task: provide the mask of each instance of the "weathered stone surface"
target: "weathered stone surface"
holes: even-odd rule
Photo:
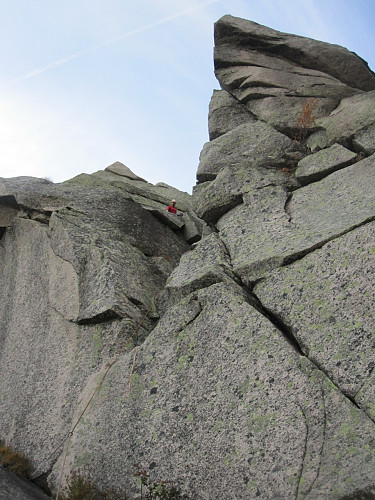
[[[265,97],[261,99],[255,99],[248,101],[247,106],[249,110],[261,120],[265,121],[269,125],[281,132],[287,134],[292,137],[298,136],[298,122],[303,112],[303,106],[311,99],[307,99],[298,97],[279,96],[277,97]],[[314,107],[313,116],[314,118],[306,128],[308,133],[315,131],[318,127],[315,120],[317,118],[326,116],[338,106],[339,100],[334,97],[326,98],[314,98]]]
[[[320,151],[314,154],[307,156],[299,161],[295,174],[296,177],[300,183],[305,184],[318,180],[331,173],[348,165],[353,162],[357,155],[339,144],[335,144],[329,148]]]
[[[132,181],[126,178],[115,175],[112,172],[100,171],[92,175],[83,174],[63,184],[74,185],[100,188],[104,185],[111,189],[116,189],[120,190],[121,194],[126,196],[151,213],[164,224],[177,231],[180,230],[189,244],[197,241],[208,231],[205,222],[199,219],[194,213],[191,200],[191,195],[185,192],[182,192],[164,183],[159,183],[155,186],[147,183],[136,181]],[[176,199],[178,212],[182,217],[172,215],[166,212],[166,208],[172,199]]]
[[[32,483],[21,478],[9,471],[7,471],[0,467],[0,500],[48,500],[50,497],[45,494],[42,490]]]
[[[375,122],[375,91],[354,96],[342,100],[340,104],[329,116],[316,120],[316,124],[323,129],[311,135],[307,141],[307,145],[313,150],[327,147],[337,142],[344,144],[344,145],[362,130],[372,126]]]
[[[271,168],[281,167],[290,163],[290,156],[294,149],[292,141],[287,137],[258,120],[257,122],[250,122],[239,126],[222,136],[204,145],[203,149],[200,156],[200,161],[197,174],[197,179],[202,182],[214,179],[221,169],[233,164],[238,163],[249,166],[248,168],[255,164],[260,167]]]
[[[197,243],[201,238],[203,234],[203,237],[206,233],[203,226],[207,227],[205,223],[197,217],[190,214],[183,214],[184,225],[183,230],[184,237],[186,241],[190,244]],[[206,234],[211,233],[211,230],[208,230]]]
[[[145,209],[151,213],[157,218],[165,223],[165,224],[173,229],[180,229],[184,227],[185,223],[182,217],[181,217],[176,214],[172,214],[166,211],[167,210],[159,207],[155,208],[154,206],[142,205]]]
[[[217,226],[231,257],[235,272],[247,283],[257,280],[271,270],[293,260],[321,245],[325,242],[375,217],[375,188],[374,179],[375,157],[372,156],[347,168],[337,171],[320,181],[309,185],[294,192],[291,199],[282,187],[270,186],[244,195],[244,203],[227,213],[218,221]]]
[[[191,498],[291,498],[296,497],[316,499],[336,498],[355,489],[355,485],[370,486],[373,472],[373,423],[332,385],[330,381],[305,358],[296,353],[272,324],[248,304],[240,289],[220,283],[194,293],[168,310],[153,333],[139,350],[131,379],[129,398],[125,393],[133,360],[133,353],[123,356],[106,381],[106,390],[102,391],[73,436],[66,466],[67,472],[89,458],[94,475],[102,485],[119,484],[134,492],[136,480],[131,480],[132,464],[139,463],[152,470],[152,476],[176,481]],[[59,460],[52,477],[58,477],[62,464]],[[103,454],[112,458],[103,462]]]
[[[292,331],[306,355],[324,370],[341,391],[350,396],[368,413],[371,419],[375,421],[375,409],[372,391],[362,389],[361,398],[357,401],[357,394],[368,380],[375,366],[375,320],[373,310],[373,295],[372,286],[375,273],[375,222],[370,222],[325,245],[319,250],[288,266],[275,271],[265,280],[256,286],[254,290],[264,306],[273,311]]]
[[[235,45],[230,42],[223,44],[215,44],[214,51],[214,55],[215,71],[232,66],[256,66],[284,71],[291,71],[295,70],[295,64],[289,61],[285,58],[280,58],[276,55],[259,51],[255,47],[248,51],[248,47],[244,46]],[[301,67],[300,70],[305,69]]]
[[[140,181],[147,182],[146,180],[138,176],[133,172],[125,165],[118,161],[108,166],[105,170],[113,173],[118,175],[126,177],[132,180],[136,180]]]
[[[254,117],[249,112],[246,107],[242,105],[230,94],[224,90],[214,90],[209,107],[209,116],[208,120],[209,126],[209,139],[212,140],[249,121],[253,121]]]
[[[82,174],[64,183],[64,185],[77,185],[91,187],[89,186],[100,188],[104,185],[111,189],[119,189],[123,194],[127,194],[134,201],[141,204],[146,204],[165,209],[170,203],[171,199],[176,199],[177,203],[176,207],[180,210],[187,211],[191,208],[191,197],[188,193],[180,191],[167,185],[158,186],[138,181],[133,181],[125,177],[114,174],[110,172],[103,171],[99,171],[91,175]]]
[[[348,86],[336,79],[322,72],[313,70],[301,72],[300,70],[293,71],[279,70],[255,66],[232,66],[216,70],[216,75],[222,86],[229,91],[241,102],[245,103],[252,99],[257,99],[263,97],[287,96],[292,97],[319,98],[334,97],[339,100],[345,97],[348,97],[358,93],[358,90]]]
[[[3,235],[0,248],[0,279],[2,284],[0,349],[0,408],[1,438],[30,456],[35,467],[41,467],[40,474],[47,472],[62,451],[58,446],[67,432],[82,389],[90,375],[109,360],[129,341],[129,349],[137,339],[128,341],[157,293],[162,289],[167,277],[178,262],[180,257],[189,247],[181,234],[177,234],[117,189],[110,189],[106,186],[90,187],[76,183],[57,185],[24,179],[1,179],[1,186],[3,196],[13,196],[16,203],[23,206]],[[54,201],[65,200],[66,207],[53,210],[46,224],[30,219],[26,212],[43,210]],[[155,325],[155,320],[145,318],[137,335],[138,340],[143,340]]]
[[[172,273],[168,279],[166,286],[167,290],[171,296],[175,297],[177,293],[180,298],[192,292],[212,285],[222,281],[226,282],[230,281],[235,277],[231,269],[230,261],[225,248],[219,237],[215,233],[205,238],[198,243],[194,250],[186,253],[182,256],[178,267]]]
[[[78,326],[74,321],[77,315],[79,305],[78,294],[78,278],[72,265],[56,255],[51,248],[46,226],[30,220],[18,219],[4,235],[0,249],[2,296],[0,307],[1,326],[0,347],[0,409],[1,437],[17,449],[26,453],[35,467],[42,466],[40,473],[48,472],[62,448],[53,452],[69,429],[72,416],[83,386],[90,373],[120,350],[134,329],[134,323],[128,319],[102,322],[91,326]],[[144,337],[146,333],[142,327],[139,335]],[[134,307],[138,318],[141,313]]]
[[[297,186],[294,177],[289,176],[281,169],[269,169],[253,166],[249,168],[245,165],[239,164],[234,164],[228,167],[224,167],[213,181],[199,184],[194,187],[193,194],[194,207],[197,215],[208,222],[216,223],[222,215],[243,202],[243,194],[266,187],[270,185],[278,185],[286,187],[293,187]]]
[[[366,128],[361,130],[354,136],[353,141],[353,146],[358,150],[365,153],[365,154],[370,155],[375,152],[375,123]]]
[[[9,226],[14,218],[18,215],[19,211],[18,209],[7,206],[2,205],[2,200],[0,200],[0,227],[5,228]]]
[[[280,32],[250,21],[226,15],[215,23],[215,46],[232,46],[248,50],[254,49],[258,52],[263,52],[267,55],[284,58],[302,67],[327,73],[345,84],[355,88],[367,91],[375,89],[375,76],[366,63],[355,54],[340,46],[318,41],[303,37]]]

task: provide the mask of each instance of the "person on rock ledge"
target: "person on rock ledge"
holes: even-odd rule
[[[172,198],[171,203],[167,208],[166,211],[173,214],[177,214],[177,209],[175,208],[176,202],[177,201],[173,199]]]

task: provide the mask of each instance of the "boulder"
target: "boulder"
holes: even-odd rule
[[[175,298],[177,293],[180,298],[185,296],[192,292],[212,285],[216,283],[230,281],[236,278],[231,269],[229,257],[223,243],[219,237],[214,233],[201,240],[194,249],[194,251],[187,252],[181,258],[179,265],[171,274],[166,285],[166,289],[170,296]]]
[[[306,38],[279,32],[252,22],[230,16],[224,16],[215,25],[215,73],[222,88],[247,107],[252,114],[291,137],[298,133],[298,125],[304,102],[314,99],[314,113],[310,120],[309,131],[316,129],[314,120],[328,115],[337,107],[341,99],[375,89],[375,76],[364,61],[355,54],[341,47]],[[330,63],[335,59],[335,67]]]
[[[243,203],[243,195],[254,190],[258,190],[270,185],[277,185],[292,188],[299,186],[294,177],[289,176],[286,170],[280,169],[270,169],[240,164],[235,163],[222,169],[213,181],[201,183],[195,186],[193,190],[193,194],[194,208],[198,216],[210,223],[216,223],[221,216],[236,206]]]
[[[290,159],[295,147],[289,138],[263,123],[259,121],[252,121],[239,126],[225,134],[210,142],[205,144],[201,153],[197,176],[198,181],[202,182],[214,179],[221,169],[233,164],[239,163],[250,169],[254,164],[260,167],[271,168],[282,167],[290,164]]]
[[[233,47],[248,51],[254,50],[274,58],[285,59],[294,65],[326,73],[347,85],[354,88],[366,91],[375,89],[375,75],[368,67],[367,63],[355,54],[340,46],[327,43],[295,35],[283,33],[258,24],[254,22],[227,15],[215,22],[215,47]],[[236,57],[235,62],[243,62],[240,58]],[[215,63],[215,68],[219,67]]]
[[[326,74],[319,71],[307,70],[302,71],[298,68],[289,71],[258,67],[259,66],[230,66],[232,67],[218,69],[215,74],[223,87],[231,92],[240,102],[245,103],[252,99],[256,99],[264,97],[286,96],[293,97],[318,98],[335,97],[339,100],[345,97],[348,97],[358,93],[357,90],[342,83],[338,80]]]
[[[303,107],[311,102],[313,103],[313,112],[305,128],[305,132],[309,134],[319,129],[315,119],[326,116],[338,106],[339,100],[335,97],[319,98],[307,99],[298,97],[280,96],[275,97],[266,97],[259,99],[254,99],[247,102],[247,108],[261,120],[265,121],[269,125],[279,131],[293,138],[298,138],[300,131],[299,122],[303,116]]]

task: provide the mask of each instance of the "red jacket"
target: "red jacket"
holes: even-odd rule
[[[166,210],[171,213],[175,214],[177,213],[177,209],[173,206],[169,205],[171,206],[168,206]]]

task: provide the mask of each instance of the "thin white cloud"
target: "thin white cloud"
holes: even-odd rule
[[[187,8],[177,13],[166,16],[154,22],[120,35],[115,38],[108,40],[97,45],[63,58],[57,60],[47,65],[43,66],[9,81],[0,87],[1,90],[8,88],[16,84],[34,77],[49,70],[62,65],[70,61],[91,53],[97,50],[111,45],[139,34],[187,15],[212,4],[219,2],[221,0],[207,0],[192,7]]]

